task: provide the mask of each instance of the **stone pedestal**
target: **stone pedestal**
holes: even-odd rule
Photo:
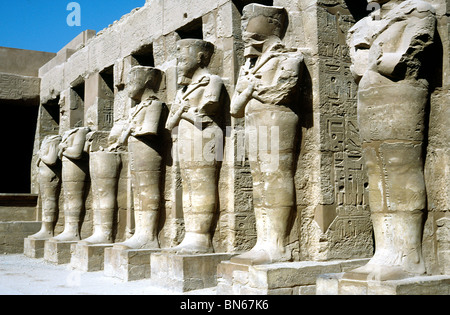
[[[375,280],[363,280],[343,279],[343,273],[325,274],[318,277],[317,282],[317,295],[450,295],[450,276],[421,276],[398,280],[379,281]]]
[[[339,270],[339,272],[346,270],[350,270],[366,264],[369,259],[355,259],[355,260],[320,262],[303,261],[305,262],[295,262],[277,263],[265,265],[247,265],[226,261],[218,265],[218,276],[217,295],[315,295],[316,289],[316,280],[318,276],[325,273],[329,273],[329,270]]]
[[[76,242],[62,242],[55,240],[51,239],[46,241],[44,247],[44,260],[50,263],[59,265],[64,264],[69,264],[71,259],[71,245],[78,243]]]
[[[33,239],[29,238],[25,238],[24,241],[24,254],[26,257],[33,258],[43,258],[44,256],[44,249],[46,240]]]
[[[180,255],[162,252],[153,254],[151,260],[151,281],[153,285],[163,287],[178,292],[185,292],[213,287],[217,286],[217,266],[223,261],[229,260],[232,256],[232,254],[221,253],[213,254],[185,255]]]
[[[112,248],[105,248],[104,267],[104,273],[106,276],[113,277],[126,281],[135,281],[150,278],[151,260],[152,253],[157,253],[161,250],[131,249]]]
[[[81,271],[87,272],[91,272],[100,271],[104,269],[104,256],[105,249],[110,248],[114,245],[112,244],[94,244],[96,245],[89,244],[77,243],[71,245],[71,252],[72,252],[70,264],[71,268]]]

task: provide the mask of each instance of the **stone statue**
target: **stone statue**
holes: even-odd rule
[[[243,13],[243,24],[246,62],[242,69],[231,104],[231,116],[239,118],[245,116],[245,127],[247,140],[250,145],[263,141],[279,146],[271,151],[272,159],[268,160],[261,148],[249,153],[250,164],[253,180],[253,201],[256,220],[257,242],[253,249],[248,252],[233,258],[232,261],[253,264],[261,264],[291,260],[292,254],[286,251],[285,244],[290,218],[295,207],[295,191],[294,184],[296,139],[299,119],[296,113],[294,97],[297,91],[303,65],[303,55],[295,50],[287,49],[281,42],[287,23],[287,13],[283,8],[265,6],[257,4],[250,4],[245,7]],[[266,137],[262,129],[268,130]],[[278,131],[278,139],[276,133],[269,130]]]
[[[182,254],[210,253],[214,251],[212,244],[212,231],[217,202],[218,152],[223,148],[223,144],[220,140],[222,136],[222,131],[217,121],[220,117],[222,93],[224,85],[220,77],[210,73],[208,67],[215,48],[211,43],[202,40],[192,39],[184,39],[177,42],[178,60],[178,84],[183,87],[177,92],[176,100],[172,106],[166,126],[169,131],[177,127],[178,143],[178,153],[183,191],[183,206],[185,229],[185,235],[182,243],[170,250]]]
[[[117,188],[121,163],[121,157],[119,152],[110,152],[101,146],[105,140],[101,139],[104,132],[94,132],[88,133],[85,149],[89,154],[89,163],[93,204],[93,235],[81,242],[88,244],[108,244],[113,243],[113,239],[114,218],[117,207]]]
[[[359,86],[358,97],[358,114],[359,126],[363,144],[363,152],[369,179],[369,202],[372,214],[376,248],[374,256],[367,265],[348,273],[345,277],[372,277],[380,280],[401,278],[413,274],[423,274],[425,270],[421,247],[421,241],[423,230],[424,210],[426,206],[426,193],[424,179],[423,147],[425,123],[425,108],[428,97],[428,83],[422,76],[422,64],[423,52],[433,41],[436,24],[435,10],[429,3],[419,0],[393,1],[379,0],[382,9],[361,20],[350,30],[348,38],[353,65],[351,70]]]
[[[117,142],[108,149],[112,151],[117,150],[128,141],[128,151],[130,155],[131,176],[134,204],[135,226],[135,234],[125,242],[113,245],[133,249],[159,249],[158,233],[159,211],[161,200],[161,163],[162,163],[160,138],[159,134],[163,107],[163,102],[158,99],[158,94],[164,74],[158,69],[152,67],[136,66],[130,70],[126,83],[130,98],[137,102],[136,106],[132,108],[129,120]]]
[[[88,174],[88,160],[84,150],[85,143],[87,134],[91,131],[86,127],[79,127],[70,130],[64,133],[61,144],[59,146],[59,156],[62,161],[62,182],[64,197],[64,231],[59,235],[52,239],[64,242],[80,241],[81,215],[84,207],[85,197],[85,186]]]
[[[41,230],[37,233],[28,237],[33,239],[44,240],[52,238],[54,235],[54,228],[57,220],[59,196],[61,181],[61,166],[60,161],[58,158],[58,147],[61,141],[61,136],[55,135],[45,137],[38,153],[39,157],[37,161],[37,165],[39,169],[39,193],[42,205],[42,223]]]

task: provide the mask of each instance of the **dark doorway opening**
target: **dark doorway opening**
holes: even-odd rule
[[[18,105],[15,103],[0,103],[0,132],[2,135],[2,141],[0,159],[1,176],[0,185],[0,193],[31,193],[31,165],[39,106]]]

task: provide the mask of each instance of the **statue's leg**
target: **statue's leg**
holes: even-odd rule
[[[40,178],[40,196],[42,204],[42,224],[41,228],[39,232],[29,237],[35,239],[51,239],[54,235],[54,227],[56,223],[57,218],[59,197],[60,185],[60,179],[57,175],[53,175],[48,178]]]
[[[114,214],[117,207],[117,187],[120,163],[120,155],[106,152],[91,153],[90,164],[91,183],[93,199],[93,235],[88,238],[82,241],[90,244],[107,244],[113,242],[113,226]]]
[[[254,248],[248,252],[234,258],[231,260],[251,264],[262,264],[291,260],[291,254],[285,249],[286,239],[289,233],[289,225],[295,202],[294,173],[295,168],[294,161],[294,150],[298,117],[287,109],[280,110],[274,109],[255,114],[249,123],[253,123],[252,128],[257,136],[258,147],[256,151],[256,161],[250,163],[253,180],[255,214],[257,233],[257,242]]]
[[[158,239],[158,229],[159,211],[161,199],[161,193],[160,189],[161,181],[161,155],[153,148],[151,144],[132,139],[129,143],[129,149],[131,157],[131,177],[134,203],[135,231],[134,235],[129,239],[124,242],[115,244],[114,247],[120,247],[136,249],[156,249],[160,247]]]
[[[186,168],[182,167],[183,195],[184,222],[185,226],[185,236],[182,242],[170,250],[182,254],[210,253],[214,251],[212,241],[212,229],[215,216],[217,197],[217,172],[215,166],[201,166],[199,167]]]
[[[424,179],[423,142],[424,134],[424,115],[427,92],[425,88],[400,82],[360,90],[358,107],[361,133],[363,142],[363,152],[369,179],[369,202],[371,210],[375,239],[375,254],[367,265],[350,272],[345,275],[351,278],[386,280],[403,278],[415,274],[422,274],[425,270],[421,250],[421,241],[423,229],[423,212],[426,208],[426,193]]]

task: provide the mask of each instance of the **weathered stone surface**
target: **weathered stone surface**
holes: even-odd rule
[[[358,260],[319,262],[274,263],[275,264],[253,266],[229,262],[222,262],[218,267],[218,280],[217,293],[221,295],[246,295],[250,294],[267,295],[285,295],[308,294],[315,295],[315,290],[316,278],[320,275],[327,273],[334,272],[338,273],[344,271],[349,270],[367,263],[368,259],[358,259]]]
[[[40,239],[40,240],[32,238],[25,238],[24,241],[24,254],[26,257],[33,258],[43,258],[44,256],[45,240]]]
[[[41,223],[39,222],[13,221],[9,222],[0,222],[0,253],[13,254],[24,253],[24,239],[30,235],[35,233],[39,230]]]
[[[112,247],[114,248],[106,248],[105,251],[104,272],[105,276],[114,277],[127,282],[130,281],[134,281],[151,278],[151,261],[152,253],[156,253],[160,250],[136,249],[125,249]]]
[[[316,292],[317,295],[446,295],[450,294],[450,277],[446,276],[419,276],[401,280],[380,281],[374,280],[348,280],[342,278],[343,274],[326,274],[322,275],[317,279]]]
[[[29,77],[6,73],[0,73],[0,100],[5,101],[34,101],[39,98],[40,84],[40,79],[36,77]]]
[[[220,262],[230,259],[232,255],[228,254],[222,254],[218,253],[214,254],[180,255],[168,253],[153,253],[151,259],[151,283],[155,285],[167,288],[179,292],[185,292],[217,286],[217,267]]]
[[[71,254],[70,267],[73,269],[86,272],[91,272],[100,271],[104,269],[104,265],[105,257],[104,253],[107,248],[110,248],[114,245],[102,244],[83,244],[83,242],[79,242],[79,243],[71,245]]]
[[[218,271],[225,279],[219,282],[221,292],[247,294],[314,294],[314,278],[322,272],[344,272],[330,261],[370,257],[373,253],[372,227],[396,225],[395,233],[383,234],[399,248],[406,240],[416,244],[421,235],[405,238],[410,227],[417,226],[422,216],[392,213],[403,209],[423,210],[425,191],[419,168],[423,161],[425,127],[429,127],[425,177],[429,211],[423,237],[424,260],[428,274],[448,273],[447,145],[447,119],[449,55],[448,1],[430,0],[436,6],[437,36],[430,71],[443,76],[430,81],[431,117],[428,125],[425,89],[407,85],[415,80],[423,48],[429,44],[425,33],[400,58],[399,64],[391,73],[388,68],[397,61],[390,48],[397,36],[375,34],[373,43],[356,34],[363,42],[352,65],[353,45],[347,46],[346,38],[357,19],[353,2],[341,0],[313,1],[274,0],[273,4],[288,22],[282,36],[274,25],[283,21],[279,16],[268,26],[261,17],[274,8],[259,11],[260,5],[271,1],[256,1],[251,14],[243,7],[250,2],[225,0],[177,1],[150,1],[99,32],[87,31],[80,34],[39,71],[40,82],[21,73],[4,72],[0,61],[0,99],[37,101],[32,96],[40,95],[41,101],[33,162],[33,192],[37,192],[37,152],[46,136],[60,134],[84,126],[94,131],[91,153],[108,150],[110,144],[121,137],[123,131],[138,132],[116,150],[122,161],[122,168],[115,178],[118,186],[101,184],[83,162],[86,176],[63,189],[59,201],[60,209],[69,204],[70,212],[60,214],[55,230],[56,235],[63,232],[65,222],[76,223],[80,229],[74,239],[96,235],[102,221],[116,242],[132,240],[105,251],[105,274],[129,281],[146,278],[155,271],[155,282],[182,291],[214,284],[216,258],[154,254],[151,267],[148,252],[124,247],[172,247],[194,252],[227,252],[224,256],[251,251],[256,246],[264,255],[243,256],[240,261],[254,264],[220,263]],[[167,112],[177,113],[185,92],[178,84],[195,86],[197,76],[183,76],[179,42],[191,38],[210,42],[214,47],[205,69],[205,50],[196,56],[202,65],[199,74],[221,79],[220,107],[200,114],[204,126],[216,123],[223,133],[223,161],[208,170],[203,169],[203,159],[187,166],[178,157],[187,157],[185,144],[189,137],[186,128],[173,137],[169,130],[160,128],[157,136],[162,145],[157,148],[146,144],[156,139],[148,129],[147,109],[157,103],[161,109],[159,123],[163,128]],[[256,161],[245,146],[246,128],[251,124],[281,127],[278,154],[281,162],[275,171],[258,155]],[[137,66],[160,70],[164,75],[164,83],[158,91],[148,85],[145,95],[130,96],[128,73]],[[369,65],[364,56],[369,50],[377,61],[371,69],[377,69],[379,82],[387,82],[381,93],[374,93],[369,84],[372,76],[368,75],[361,82],[353,80],[352,74]],[[249,33],[260,31],[261,24],[277,34],[269,39],[276,56],[253,66],[251,58],[269,55],[259,38],[249,38]],[[354,280],[344,292],[405,292],[413,287],[383,283],[369,288]],[[254,82],[248,119],[230,116],[236,101]],[[45,251],[55,263],[67,262],[70,252],[66,244],[51,242],[53,248]],[[199,88],[186,100],[200,108],[212,94]],[[402,1],[400,7],[421,2],[420,15],[410,10],[405,15],[418,19],[431,9],[421,0]],[[107,199],[118,203],[107,220],[96,212]],[[95,254],[86,250],[78,260],[101,262]],[[381,25],[370,18],[381,12],[374,11],[371,16],[358,22],[356,29],[365,23]],[[288,265],[265,265],[258,267],[256,263],[292,260]],[[411,35],[418,23],[406,23],[403,35]],[[38,255],[38,242],[28,241],[31,255]],[[380,260],[397,263],[399,255],[390,253]],[[92,188],[83,198],[72,198],[90,184]],[[438,292],[449,283],[429,282]],[[406,68],[408,81],[395,77]],[[202,152],[213,153],[217,147],[202,146]],[[202,275],[188,266],[205,266]],[[32,211],[17,210],[17,216],[28,216]],[[358,92],[362,102],[370,106],[357,108]],[[382,193],[374,182],[375,176],[383,187]],[[197,244],[199,234],[208,236]],[[378,168],[371,167],[378,156]],[[429,30],[431,23],[420,29]],[[82,212],[81,221],[74,220]],[[360,9],[365,12],[365,2]]]
[[[56,265],[69,264],[71,259],[72,253],[72,245],[76,244],[76,241],[59,241],[52,239],[45,241],[44,250],[44,260],[48,262]]]

